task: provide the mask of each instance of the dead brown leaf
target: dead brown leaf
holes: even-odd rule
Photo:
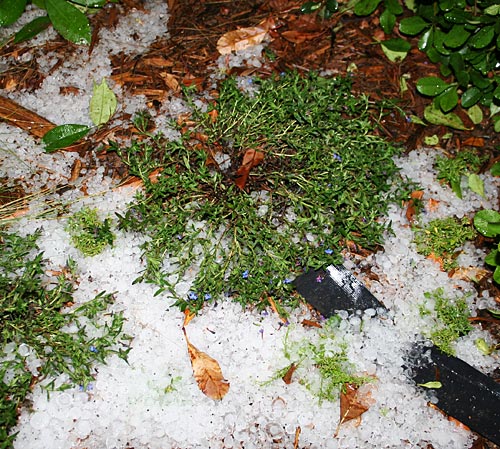
[[[463,141],[462,145],[478,147],[483,147],[484,145],[484,138],[480,137],[475,137],[473,136],[468,138]]]
[[[313,327],[322,328],[322,326],[319,322],[307,319],[303,319],[301,323],[303,326],[308,327]]]
[[[406,217],[409,223],[413,223],[415,214],[416,212],[416,208],[415,204],[416,202],[421,200],[423,196],[424,192],[425,191],[419,190],[417,191],[413,191],[410,195],[410,199],[407,204],[406,213]]]
[[[217,49],[221,55],[229,54],[233,51],[239,51],[260,44],[264,39],[269,38],[269,31],[275,27],[275,22],[273,18],[269,17],[261,22],[255,27],[242,28],[225,33],[217,42]]]
[[[313,40],[319,37],[324,33],[323,31],[315,32],[305,32],[297,30],[291,30],[287,31],[281,32],[281,36],[288,41],[296,44],[300,44],[304,42],[309,40]]]
[[[288,385],[289,384],[291,384],[293,374],[297,368],[297,365],[294,363],[292,363],[285,374],[282,378],[284,382]]]
[[[218,362],[207,354],[199,350],[189,342],[185,329],[184,327],[183,330],[187,345],[188,352],[191,362],[195,379],[196,380],[201,391],[207,396],[215,400],[221,400],[229,390],[230,384],[224,377]]]
[[[362,392],[358,386],[351,384],[344,384],[344,389],[341,393],[340,398],[340,420],[335,433],[333,437],[337,437],[340,427],[346,422],[357,418],[359,426],[361,419],[361,415],[368,410],[371,404],[372,400],[369,390],[363,388]]]
[[[251,169],[256,166],[263,161],[264,157],[264,153],[252,149],[246,151],[241,165],[236,173],[235,183],[242,191],[244,188],[246,183]]]
[[[459,279],[467,281],[480,281],[490,273],[489,270],[478,267],[469,266],[471,267],[461,267],[454,269],[449,272],[449,277],[455,279]]]

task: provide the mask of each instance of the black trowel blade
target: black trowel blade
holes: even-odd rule
[[[351,272],[341,265],[337,266],[332,265],[325,270],[312,270],[298,277],[295,281],[295,285],[297,292],[303,296],[316,310],[326,317],[334,315],[336,310],[345,310],[351,312],[360,310],[384,308],[384,306],[364,285],[353,276]]]
[[[433,346],[430,350],[431,360],[424,354],[429,349],[415,343],[412,354],[408,358],[410,372],[416,385],[439,380],[443,386],[433,390],[433,395],[438,398],[437,406],[447,414],[455,418],[473,430],[496,444],[500,444],[500,385],[460,359],[446,355]],[[295,281],[296,290],[311,305],[326,318],[333,316],[339,309],[351,312],[358,310],[385,308],[353,274],[343,266],[330,266],[324,271],[310,271],[298,277]]]

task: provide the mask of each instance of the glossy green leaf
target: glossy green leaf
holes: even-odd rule
[[[451,50],[445,46],[446,41],[447,37],[447,34],[443,32],[439,29],[434,30],[434,35],[433,44],[435,49],[442,55],[446,55],[446,56],[451,54]]]
[[[100,84],[94,83],[92,97],[90,103],[90,109],[89,114],[93,123],[98,126],[108,122],[116,110],[117,104],[117,100],[115,94],[108,86],[104,78]]]
[[[380,25],[385,33],[387,34],[391,34],[395,25],[396,21],[396,16],[387,9],[385,9],[380,16],[379,21],[380,19]]]
[[[449,59],[449,63],[458,82],[462,87],[466,87],[469,83],[470,78],[468,73],[466,69],[464,60],[461,54],[457,52],[451,54]]]
[[[471,33],[466,30],[464,26],[460,24],[455,24],[452,28],[447,34],[447,36],[444,42],[444,45],[449,48],[458,48],[462,46],[466,42],[469,37]]]
[[[496,117],[493,117],[494,128],[495,132],[500,132],[500,117],[498,116],[494,116]]]
[[[496,99],[500,100],[500,85],[498,85],[495,89],[493,93],[493,95]]]
[[[375,11],[375,10],[381,2],[381,0],[359,0],[356,4],[354,8],[354,13],[359,16],[365,16],[369,15]]]
[[[481,99],[482,95],[482,91],[476,87],[473,86],[466,90],[462,95],[461,99],[461,103],[464,108],[468,108],[472,106],[478,102]]]
[[[493,276],[493,280],[498,284],[500,284],[500,266],[497,266],[494,272]]]
[[[485,263],[492,266],[497,266],[497,268],[500,264],[500,252],[496,249],[492,251],[485,257]]]
[[[490,170],[490,173],[494,176],[500,176],[500,162],[498,161],[494,163]]]
[[[473,18],[470,13],[465,12],[462,8],[462,10],[456,8],[446,13],[445,12],[444,17],[448,22],[453,23],[459,23],[463,24],[468,22],[469,21]]]
[[[384,4],[385,8],[393,14],[395,15],[399,15],[403,13],[403,9],[399,1],[397,0],[384,0]]]
[[[327,0],[325,4],[326,11],[328,11],[332,14],[338,11],[338,1],[336,0]]]
[[[308,1],[303,4],[302,5],[300,9],[302,13],[307,14],[309,14],[319,9],[321,5],[321,2]]]
[[[469,43],[472,47],[477,49],[481,49],[487,46],[491,43],[493,39],[495,34],[493,26],[487,26],[482,28],[475,34],[471,37]]]
[[[458,2],[455,0],[442,0],[440,1],[439,2],[439,7],[442,11],[446,12],[450,10],[457,5]]]
[[[439,94],[449,87],[447,83],[440,78],[432,76],[428,77],[420,78],[417,82],[416,88],[421,94],[429,96],[435,96]]]
[[[14,35],[13,43],[18,43],[26,41],[33,38],[35,36],[46,29],[50,26],[51,22],[48,16],[43,16],[36,18],[27,24],[19,31]]]
[[[76,44],[84,44],[89,45],[91,41],[91,31],[89,21],[85,14],[81,12],[78,8],[64,0],[45,0],[47,12],[55,29],[66,39]]]
[[[439,107],[436,107],[433,103],[424,109],[424,118],[430,123],[437,125],[442,125],[450,127],[454,129],[463,130],[469,129],[463,124],[461,119],[456,114],[452,113],[443,113]]]
[[[443,112],[447,113],[451,111],[458,103],[458,95],[456,86],[450,86],[436,97],[435,100]]]
[[[483,181],[478,174],[474,173],[470,173],[468,177],[468,187],[474,192],[483,197],[485,196],[484,191],[484,183]]]
[[[472,84],[482,90],[484,90],[490,86],[491,82],[491,80],[475,70],[471,70],[469,73],[471,82]]]
[[[426,52],[431,48],[432,48],[433,36],[433,28],[431,27],[423,33],[419,40],[418,45],[419,50]]]
[[[88,126],[77,124],[66,124],[64,125],[58,126],[49,131],[43,136],[42,141],[45,145],[45,149],[48,153],[69,146],[84,137],[91,130]]]
[[[19,19],[24,11],[28,0],[0,0],[0,27],[11,25]]]
[[[401,33],[413,36],[418,34],[430,25],[430,24],[418,15],[410,17],[401,19],[399,26],[399,29]]]
[[[380,42],[382,49],[384,53],[390,61],[395,62],[402,61],[406,56],[408,52],[411,48],[411,44],[405,40],[400,38],[393,38],[395,39],[390,39]]]
[[[474,225],[478,232],[487,237],[495,237],[500,234],[500,213],[494,210],[490,209],[486,209],[477,212],[474,217]]]
[[[483,112],[480,106],[476,104],[467,109],[467,114],[471,120],[473,124],[478,125],[476,124],[480,124],[483,120]]]

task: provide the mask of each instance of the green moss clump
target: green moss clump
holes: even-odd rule
[[[86,256],[94,256],[102,252],[107,245],[113,245],[115,237],[110,228],[111,223],[110,219],[100,220],[97,209],[84,208],[80,211],[75,213],[68,221],[66,229],[71,237],[71,243]]]
[[[442,259],[443,269],[447,271],[457,267],[456,256],[455,252],[459,248],[467,241],[475,239],[476,233],[468,218],[464,217],[460,220],[452,217],[448,217],[443,219],[436,219],[431,221],[423,228],[414,228],[415,235],[414,240],[417,246],[417,252],[426,256],[433,255]]]
[[[450,355],[455,355],[455,351],[453,347],[454,342],[460,337],[469,333],[473,328],[469,321],[470,312],[466,302],[463,298],[450,299],[444,296],[443,288],[440,288],[432,292],[427,292],[423,295],[428,299],[434,299],[434,311],[435,325],[429,335],[433,343],[442,351]],[[430,313],[429,309],[421,308],[421,314],[424,315]]]

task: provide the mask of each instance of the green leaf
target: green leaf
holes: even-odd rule
[[[433,36],[433,30],[431,26],[430,28],[425,31],[422,35],[419,40],[418,45],[419,50],[426,52],[431,48],[432,48]]]
[[[497,266],[494,272],[493,276],[493,280],[498,284],[500,284],[500,266]]]
[[[474,225],[478,232],[487,237],[494,237],[500,234],[500,213],[497,212],[491,209],[486,209],[477,212],[474,217]]]
[[[500,176],[500,162],[498,161],[494,163],[490,170],[490,173],[494,176]]]
[[[76,7],[64,0],[45,0],[47,12],[55,29],[66,39],[76,44],[82,44],[89,45],[91,41],[91,31],[88,19],[84,13],[83,13]]]
[[[386,34],[388,34],[392,33],[392,31],[395,25],[396,21],[396,16],[387,9],[386,8],[380,16],[380,24],[383,30]]]
[[[309,14],[315,11],[320,8],[321,4],[321,2],[317,2],[309,1],[302,4],[302,5],[300,9],[302,13],[307,14]]]
[[[375,11],[375,10],[381,2],[381,0],[359,0],[356,4],[354,8],[354,13],[359,16],[365,16],[369,15],[373,12]]]
[[[492,5],[484,9],[484,13],[490,15],[494,16],[496,15],[500,15],[500,5],[498,4],[494,4],[496,5]]]
[[[476,104],[477,105],[475,105],[471,107],[466,111],[473,124],[476,125],[482,122],[484,117],[483,118],[483,113],[481,107]]]
[[[456,114],[452,113],[444,113],[433,103],[424,109],[424,118],[429,122],[436,125],[442,125],[450,127],[455,129],[462,130],[467,130],[461,119]]]
[[[425,145],[432,146],[438,145],[439,143],[439,137],[435,134],[433,135],[424,137],[424,141]]]
[[[438,104],[442,111],[446,113],[452,110],[458,103],[458,95],[456,86],[450,86],[435,98],[435,102]]]
[[[403,60],[407,56],[408,52],[411,48],[411,44],[405,40],[401,38],[393,38],[395,39],[390,39],[380,42],[382,49],[384,53],[390,61],[395,62]]]
[[[416,88],[421,94],[429,96],[435,96],[439,94],[450,86],[440,78],[432,76],[428,77],[420,78],[417,82]]]
[[[495,89],[493,93],[493,95],[495,98],[500,100],[500,85],[498,85]]]
[[[325,4],[326,11],[327,11],[331,14],[338,11],[338,1],[336,0],[327,0]]]
[[[400,32],[404,34],[411,35],[411,36],[419,34],[421,32],[431,24],[419,16],[411,16],[413,17],[404,18],[400,21],[399,28]]]
[[[431,389],[437,389],[442,388],[442,383],[439,381],[431,381],[426,383],[416,384],[419,386]]]
[[[460,24],[455,24],[452,28],[447,34],[447,36],[444,42],[444,46],[451,48],[458,48],[462,46],[466,42],[469,37],[471,33],[466,30],[464,26]]]
[[[472,173],[468,175],[468,185],[471,190],[479,195],[483,197],[485,196],[484,191],[484,183],[482,179],[480,178],[478,174]]]
[[[496,250],[492,250],[485,258],[485,263],[492,266],[499,266],[500,262],[499,259],[500,253],[497,248]]]
[[[48,153],[71,145],[86,135],[90,130],[90,128],[84,125],[76,124],[66,124],[64,125],[58,126],[49,131],[43,136],[42,141],[45,145],[45,149]]]
[[[385,0],[384,3],[386,10],[387,10],[394,15],[399,15],[403,13],[403,9],[401,5],[398,0]]]
[[[100,85],[94,82],[93,89],[93,94],[90,103],[90,110],[89,114],[93,123],[98,126],[108,122],[116,110],[117,104],[117,100],[115,94],[108,86],[105,79],[103,79]]]
[[[468,108],[472,106],[478,102],[481,98],[482,94],[481,90],[474,86],[475,87],[471,87],[465,91],[462,95],[461,99],[461,103],[464,108]]]
[[[494,27],[492,26],[486,26],[473,35],[470,40],[469,43],[473,48],[480,49],[485,47],[491,43],[495,34]]]
[[[26,41],[32,38],[38,34],[46,29],[50,26],[51,22],[48,16],[43,16],[36,18],[27,24],[20,30],[15,34],[13,42],[15,44]]]
[[[25,9],[28,0],[0,0],[0,27],[4,27],[12,24],[18,20],[21,16]]]
[[[72,4],[73,3],[83,6],[87,8],[99,8],[104,6],[107,2],[107,0],[72,0]]]

